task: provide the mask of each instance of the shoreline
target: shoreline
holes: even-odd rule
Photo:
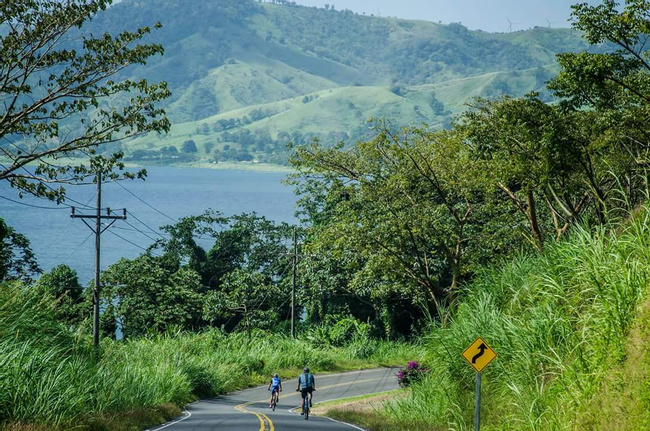
[[[124,161],[125,167],[132,168],[164,167],[183,168],[194,168],[220,170],[234,170],[264,172],[277,172],[292,173],[296,171],[289,166],[264,163],[242,162],[224,162],[214,163],[197,161],[199,162],[160,164],[155,163],[149,164],[145,164],[132,161]],[[74,165],[78,163],[86,163],[88,159],[70,159],[70,165]],[[26,166],[37,166],[39,162],[34,161]],[[0,162],[4,163],[5,159],[0,157]]]

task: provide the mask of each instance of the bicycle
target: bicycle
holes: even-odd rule
[[[271,406],[273,411],[275,411],[277,404],[279,395],[277,390],[272,393],[272,402]]]
[[[302,391],[302,411],[306,420],[308,420],[310,407],[309,409],[309,393],[306,391]]]

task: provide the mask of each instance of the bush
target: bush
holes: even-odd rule
[[[429,368],[422,367],[419,363],[414,361],[410,361],[407,366],[407,367],[397,372],[396,375],[397,380],[400,387],[406,387],[410,386],[415,383],[422,381],[430,372]]]

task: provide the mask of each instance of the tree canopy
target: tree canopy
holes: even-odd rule
[[[169,123],[157,103],[170,95],[165,83],[151,84],[144,79],[132,80],[120,78],[123,70],[133,64],[145,64],[148,59],[163,52],[162,45],[142,43],[142,39],[151,32],[150,26],[113,35],[106,33],[97,36],[84,31],[85,26],[96,14],[109,6],[112,0],[72,0],[63,2],[56,0],[9,0],[0,5],[0,97],[4,102],[0,108],[0,154],[4,162],[0,165],[0,179],[25,192],[60,202],[65,198],[65,187],[52,188],[47,183],[77,183],[101,169],[109,177],[119,175],[114,171],[123,169],[120,152],[107,157],[95,154],[100,144],[112,143],[148,132],[168,131]],[[87,163],[68,164],[66,156],[87,156]],[[36,164],[35,168],[27,168],[31,164]]]

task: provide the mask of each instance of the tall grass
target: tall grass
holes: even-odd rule
[[[611,368],[625,360],[626,337],[633,323],[637,306],[646,293],[650,275],[650,211],[645,207],[630,221],[617,228],[577,229],[567,241],[550,247],[543,255],[518,257],[498,268],[486,270],[475,282],[465,288],[456,311],[448,324],[435,326],[428,337],[429,354],[427,360],[433,371],[430,379],[414,387],[409,397],[388,405],[386,414],[396,420],[414,420],[446,429],[473,430],[475,372],[461,357],[461,353],[478,336],[483,336],[499,356],[483,373],[483,430],[575,430],[581,414]]]
[[[14,285],[1,285],[0,292],[0,427],[7,423],[44,424],[50,429],[103,429],[94,425],[101,416],[169,404],[181,405],[199,397],[207,397],[265,381],[275,371],[286,377],[297,374],[306,364],[318,372],[345,368],[402,363],[417,355],[415,347],[371,340],[359,341],[342,348],[315,347],[308,340],[294,340],[280,335],[260,334],[250,339],[244,334],[225,334],[217,330],[198,334],[181,333],[123,342],[104,340],[98,358],[88,345],[88,337],[71,331],[56,320],[51,310],[52,304],[40,299],[28,290]]]

